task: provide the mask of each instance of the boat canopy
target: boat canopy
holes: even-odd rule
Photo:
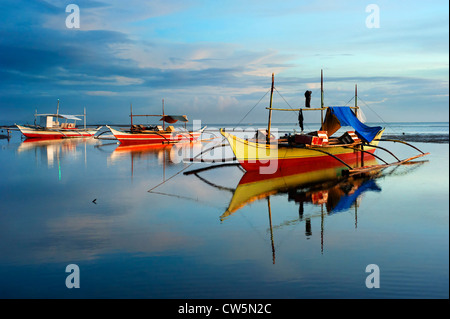
[[[382,128],[383,127],[377,126],[370,127],[359,121],[354,112],[347,106],[330,106],[327,110],[324,122],[321,127],[321,131],[327,131],[327,135],[330,136],[336,132],[342,126],[351,126],[355,131],[359,138],[367,142],[371,142]]]
[[[43,116],[47,117],[48,116],[60,118],[68,120],[81,120],[81,119],[73,115],[54,114],[38,114],[35,116]]]
[[[160,121],[163,121],[172,124],[178,121],[187,122],[188,122],[187,116],[185,115],[165,115],[161,117]]]

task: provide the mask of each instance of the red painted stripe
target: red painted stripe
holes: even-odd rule
[[[24,136],[28,138],[39,138],[54,139],[58,139],[63,138],[63,135],[61,134],[45,134],[27,133],[23,133]]]
[[[148,144],[159,144],[174,143],[188,141],[193,141],[199,138],[200,133],[194,133],[190,135],[184,134],[186,135],[180,134],[175,135],[169,134],[156,135],[144,134],[134,134],[118,135],[114,136],[123,144],[125,145]]]
[[[81,133],[80,131],[80,134],[76,133],[71,134],[69,133],[64,133],[64,135],[60,133],[48,134],[50,133],[23,133],[24,136],[28,138],[41,138],[54,139],[58,139],[66,137],[88,137],[93,136],[93,134],[85,133]]]
[[[262,162],[258,161],[239,161],[242,167],[247,171],[258,171],[261,169],[266,169],[270,171],[269,167],[276,168],[276,170],[286,169],[290,168],[294,168],[298,166],[304,166],[308,167],[312,170],[319,169],[327,166],[344,165],[336,159],[328,155],[319,156],[303,158],[297,158],[283,159],[273,160],[269,162],[265,161]],[[347,163],[352,164],[357,163],[361,161],[361,154],[364,154],[364,159],[369,160],[374,158],[373,156],[359,152],[352,152],[336,155],[335,156]],[[368,151],[372,153],[376,150],[372,149]]]

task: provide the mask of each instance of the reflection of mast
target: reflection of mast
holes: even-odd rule
[[[271,209],[270,200],[270,196],[268,196],[267,199],[268,204],[269,220],[270,230],[270,234],[272,249],[273,264],[275,264],[275,250],[273,236],[272,220],[271,215]]]
[[[133,180],[134,164],[134,154],[135,153],[131,152],[131,180]]]
[[[311,218],[309,217],[305,219],[305,234],[307,238],[308,240],[309,238],[312,234],[311,225]]]
[[[165,181],[165,171],[166,165],[171,163],[170,154],[166,154],[170,149],[174,145],[149,145],[144,144],[140,145],[135,145],[125,146],[119,145],[114,151],[111,155],[111,160],[116,160],[124,156],[129,154],[130,158],[131,174],[131,180],[133,180],[134,174],[134,162],[137,161],[139,162],[140,160],[150,156],[156,156],[160,164],[162,161],[163,171],[163,178]]]
[[[323,203],[321,206],[321,252],[323,255],[324,239],[324,216]]]
[[[163,154],[163,182],[165,182],[165,173],[166,157],[166,153],[164,149]],[[164,98],[163,100],[163,115],[164,113]]]
[[[58,179],[60,182],[61,178],[61,170],[60,159],[59,154],[60,154],[59,150],[61,149],[57,148],[57,154],[58,170]]]

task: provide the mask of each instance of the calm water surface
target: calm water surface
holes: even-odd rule
[[[74,139],[55,142],[23,142],[18,133],[13,133],[12,140],[0,139],[0,298],[333,298],[449,298],[449,211],[449,144],[414,143],[419,149],[432,153],[415,165],[395,166],[370,179],[356,179],[341,184],[335,180],[322,183],[322,187],[307,185],[308,177],[299,174],[294,181],[281,180],[296,188],[276,187],[276,181],[262,181],[253,188],[244,188],[246,180],[256,180],[233,165],[193,174],[183,174],[210,165],[205,163],[184,163],[181,158],[190,156],[190,150],[176,147],[127,149],[110,140]],[[80,289],[67,289],[65,267],[74,263],[80,267]],[[365,284],[368,264],[377,264],[380,270],[380,288],[368,289]],[[416,155],[417,151],[402,144],[382,143],[402,159]],[[406,128],[413,133],[430,133],[430,127],[412,124]],[[394,159],[379,149],[376,153],[391,163]],[[448,122],[437,133],[448,132]],[[319,172],[314,172],[313,178],[322,178]],[[193,145],[196,153],[203,145]]]

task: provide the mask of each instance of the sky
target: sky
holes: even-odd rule
[[[438,0],[424,1],[300,0],[269,1],[263,0],[151,0],[147,1],[129,0],[33,0],[0,0],[0,125],[33,123],[35,113],[54,113],[59,99],[59,112],[63,114],[81,114],[86,107],[87,123],[128,124],[131,104],[134,114],[160,114],[164,98],[165,114],[186,114],[191,121],[200,120],[204,123],[260,123],[267,122],[272,72],[275,77],[274,107],[287,108],[304,107],[304,91],[312,90],[311,106],[320,106],[320,73],[324,72],[324,105],[354,105],[354,85],[358,85],[358,103],[369,122],[449,121],[449,2]],[[274,112],[272,122],[295,123],[298,116],[292,112]],[[65,9],[75,3],[79,9],[79,27],[73,27],[75,11]],[[304,116],[306,122],[320,122],[320,114],[310,112]]]

